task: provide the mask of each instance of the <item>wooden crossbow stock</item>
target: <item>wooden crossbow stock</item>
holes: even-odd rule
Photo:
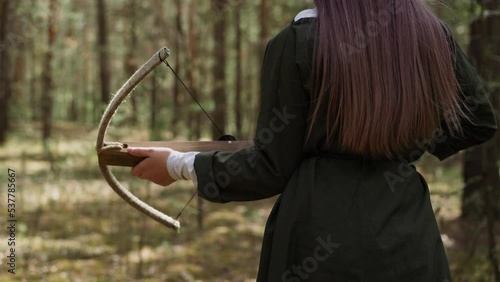
[[[169,48],[163,47],[135,72],[131,78],[123,85],[112,99],[104,113],[99,125],[96,147],[99,161],[99,167],[105,179],[114,191],[124,200],[129,204],[141,212],[160,223],[176,231],[180,230],[180,223],[177,218],[171,217],[165,214],[145,203],[129,191],[123,187],[110,170],[109,166],[116,166],[133,167],[146,158],[137,157],[127,154],[126,147],[167,147],[180,152],[195,151],[203,152],[210,151],[236,151],[253,145],[253,141],[196,141],[178,142],[174,141],[166,142],[127,142],[123,143],[115,142],[104,142],[105,135],[112,118],[120,105],[125,99],[145,77],[163,62],[169,66],[166,60],[170,54]]]

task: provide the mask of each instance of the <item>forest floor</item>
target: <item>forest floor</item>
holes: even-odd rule
[[[195,199],[180,218],[182,226],[181,233],[177,234],[140,214],[126,204],[110,189],[98,170],[94,147],[96,133],[94,129],[67,123],[57,123],[54,130],[54,137],[50,145],[53,156],[47,157],[39,140],[39,127],[25,125],[18,127],[5,146],[0,147],[0,166],[5,175],[8,167],[17,171],[16,214],[18,220],[16,232],[16,275],[8,273],[6,263],[8,252],[6,232],[2,231],[0,246],[0,281],[69,281],[73,282],[104,281],[255,281],[264,226],[275,199],[249,203],[234,203],[222,205],[203,203],[203,230],[199,229],[198,204]],[[490,281],[491,270],[487,257],[488,251],[484,223],[459,220],[462,181],[459,156],[440,164],[434,157],[426,156],[418,164],[419,170],[429,182],[433,204],[456,281]],[[126,187],[150,204],[171,215],[176,215],[196,190],[186,182],[181,182],[167,189],[145,183],[130,176],[129,169],[117,169],[113,171]],[[110,135],[117,140],[131,139],[139,141],[147,139],[147,132],[123,130],[111,130]],[[0,191],[1,222],[5,224],[6,188]],[[2,175],[0,179],[4,188],[6,176]]]

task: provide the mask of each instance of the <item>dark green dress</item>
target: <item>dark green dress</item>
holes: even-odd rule
[[[475,71],[460,50],[456,57],[456,73],[464,93],[470,97],[474,123],[464,121],[465,137],[455,139],[444,132],[437,134],[431,147],[416,142],[414,151],[402,152],[399,161],[365,160],[341,153],[337,144],[326,143],[326,124],[319,121],[306,145],[305,139],[309,113],[310,82],[315,31],[315,19],[303,19],[289,25],[270,41],[265,56],[262,73],[261,104],[254,146],[234,153],[224,152],[201,153],[196,156],[195,163],[199,194],[211,202],[253,201],[281,194],[269,217],[264,236],[258,277],[258,281],[357,281],[410,282],[451,281],[447,259],[433,211],[426,182],[406,160],[416,161],[426,150],[441,159],[491,138],[497,129],[491,106]]]

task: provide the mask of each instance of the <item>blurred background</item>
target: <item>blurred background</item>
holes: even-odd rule
[[[194,200],[181,217],[182,231],[178,234],[139,214],[114,194],[101,177],[94,148],[97,127],[101,114],[112,96],[134,71],[164,45],[171,49],[170,63],[212,116],[218,125],[241,140],[252,139],[259,104],[259,79],[262,57],[268,40],[293,19],[298,12],[312,6],[309,0],[214,0],[208,1],[182,0],[81,0],[0,0],[0,143],[1,223],[6,223],[7,168],[17,171],[17,199],[16,275],[8,274],[6,266],[8,251],[6,230],[2,227],[0,249],[0,281],[255,281],[263,229],[274,199],[251,203],[219,205]],[[441,162],[427,155],[416,164],[429,183],[433,204],[456,281],[500,281],[498,255],[500,202],[499,153],[500,142],[498,133],[495,140]],[[166,66],[161,65],[139,85],[131,98],[118,110],[107,138],[116,141],[179,140],[209,140],[220,137],[210,122]],[[446,2],[428,1],[432,8],[452,29],[457,39],[491,89],[491,99],[499,114],[500,104],[500,0],[455,0]],[[195,191],[189,182],[181,182],[167,190],[130,177],[128,169],[113,169],[125,186],[147,202],[170,215],[176,215]]]

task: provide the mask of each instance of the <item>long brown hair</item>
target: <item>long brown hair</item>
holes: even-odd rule
[[[338,134],[340,147],[345,151],[370,158],[390,158],[407,149],[420,140],[431,137],[433,131],[444,125],[452,132],[461,132],[459,119],[464,114],[460,107],[461,99],[457,80],[454,73],[451,44],[441,22],[421,0],[314,0],[318,13],[318,38],[316,42],[313,80],[315,85],[314,106],[309,134],[318,118],[322,105],[327,102],[327,138],[330,143],[334,136]]]

